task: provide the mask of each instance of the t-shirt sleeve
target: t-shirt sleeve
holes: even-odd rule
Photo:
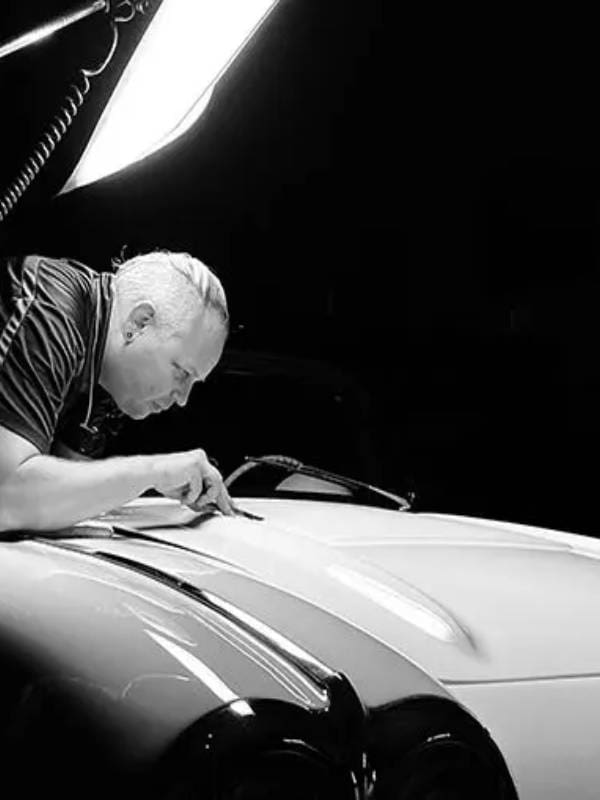
[[[81,300],[77,295],[77,285],[70,285],[64,275],[53,273],[49,266],[39,259],[29,258],[24,261],[22,280],[0,327],[0,424],[30,441],[44,454],[49,452],[62,408],[71,382],[80,368],[83,350],[83,340],[75,322],[78,318]]]

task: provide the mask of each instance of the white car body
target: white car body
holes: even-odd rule
[[[216,516],[197,525],[189,524],[193,513],[170,500],[141,498],[106,520],[148,530],[155,537],[222,559],[275,586],[323,608],[366,631],[412,661],[469,710],[489,730],[504,756],[521,800],[591,800],[597,798],[600,781],[600,720],[600,636],[596,635],[600,606],[600,542],[577,535],[473,518],[408,513],[331,502],[273,499],[237,499],[240,506],[265,521]]]

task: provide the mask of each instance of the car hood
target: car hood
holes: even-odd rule
[[[600,641],[594,633],[600,611],[600,549],[593,540],[570,534],[477,519],[423,514],[411,514],[325,502],[247,499],[239,501],[244,509],[266,518],[262,522],[219,517],[185,528],[155,527],[151,535],[225,560],[362,628],[445,683],[497,681],[600,674]],[[152,516],[151,504],[138,503],[137,509],[146,511],[145,525]]]
[[[61,534],[48,534],[0,544],[0,597],[4,611],[0,625],[1,651],[19,665],[18,712],[26,734],[41,721],[52,698],[63,708],[63,697],[73,711],[100,731],[92,746],[115,762],[148,765],[199,720],[226,706],[241,720],[254,716],[256,702],[263,708],[294,708],[314,729],[312,735],[348,721],[358,710],[384,708],[415,695],[448,697],[448,692],[403,655],[332,613],[222,560],[197,553],[188,547],[192,539],[201,544],[200,531],[178,531],[189,539],[185,547],[114,532],[109,528],[84,526]],[[215,526],[227,530],[237,521],[216,519]]]
[[[128,758],[146,760],[199,718],[227,704],[244,716],[247,712],[245,698],[257,697],[288,703],[308,711],[327,709],[330,701],[321,676],[328,673],[313,657],[295,646],[292,657],[286,657],[284,636],[258,635],[254,628],[202,596],[195,597],[158,572],[130,568],[128,561],[110,557],[109,549],[93,558],[68,542],[19,541],[1,547],[0,596],[4,613],[0,622],[0,650],[18,663],[28,664],[22,697],[51,691],[73,697],[105,731],[113,749],[127,751]],[[212,571],[199,557],[195,566],[198,573]],[[104,540],[100,540],[95,550],[103,550]]]

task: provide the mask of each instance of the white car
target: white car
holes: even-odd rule
[[[196,513],[164,498],[141,498],[104,521],[141,530],[160,541],[202,553],[323,609],[375,638],[414,666],[408,694],[434,693],[461,703],[489,732],[507,763],[519,800],[591,800],[598,797],[600,782],[600,567],[600,542],[581,536],[513,524],[438,514],[410,513],[402,498],[280,457],[253,458],[227,481],[245,517],[227,518],[215,513]],[[303,646],[314,646],[314,633],[304,630],[302,619],[289,619],[284,606],[260,607],[261,619]],[[254,465],[271,477],[249,488],[253,496],[238,496]]]

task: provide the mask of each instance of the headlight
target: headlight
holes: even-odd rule
[[[236,769],[236,774],[223,786],[219,800],[273,800],[277,798],[288,800],[349,800],[353,798],[352,786],[348,775],[342,775],[316,753],[310,752],[302,745],[298,744],[290,748],[268,751],[254,757],[251,762]]]
[[[444,699],[423,697],[411,699],[375,712],[370,728],[369,747],[376,776],[374,797],[378,800],[484,800],[516,800],[516,792],[504,761],[498,749],[486,731],[458,705]]]
[[[398,764],[378,772],[376,796],[377,800],[483,800],[507,800],[508,796],[505,792],[496,769],[478,748],[449,734],[443,734],[417,745],[400,760]]]
[[[233,714],[233,705],[218,710],[197,722],[180,737],[156,776],[155,787],[157,800],[309,800],[356,800],[355,787],[356,780],[350,763],[336,747],[337,736],[323,716],[308,714],[302,709],[276,701],[255,700],[247,702],[254,712],[250,715]]]

